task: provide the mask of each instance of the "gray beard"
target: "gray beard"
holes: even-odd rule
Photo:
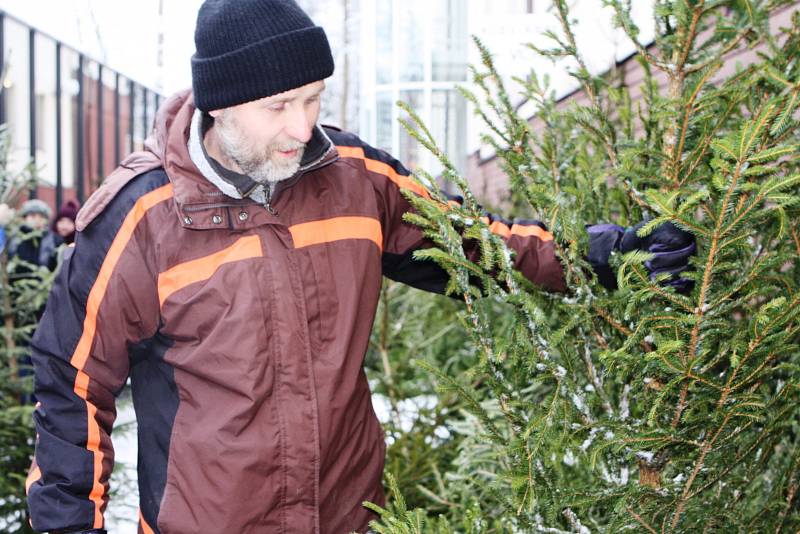
[[[238,131],[227,123],[218,119],[215,126],[220,148],[224,155],[241,169],[243,173],[259,184],[274,184],[292,177],[298,172],[306,145],[298,142],[277,146],[269,146],[259,154],[249,148]],[[298,154],[296,159],[283,165],[277,163],[268,155],[276,149],[298,149]]]
[[[276,183],[293,177],[299,170],[303,149],[298,149],[299,160],[287,166],[280,166],[270,159],[259,161],[244,160],[235,153],[228,153],[227,156],[239,166],[246,175],[256,182],[261,184],[270,183]]]

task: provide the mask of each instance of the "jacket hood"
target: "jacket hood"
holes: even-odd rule
[[[223,193],[203,175],[191,159],[188,145],[195,108],[192,91],[187,89],[171,95],[158,109],[153,130],[144,142],[144,149],[133,153],[123,160],[115,171],[104,180],[103,186],[95,192],[78,215],[76,226],[78,231],[83,231],[127,183],[138,175],[163,167],[173,187],[173,197],[179,218],[188,221],[186,211],[193,211],[218,204]],[[314,169],[338,158],[337,152],[321,127],[316,126],[299,174]],[[204,224],[196,217],[192,228],[218,227],[212,223]],[[226,201],[250,204],[251,200],[238,200],[226,197]]]
[[[157,112],[154,128],[150,136],[145,142],[145,150],[155,156],[163,167],[172,182],[175,202],[179,206],[208,202],[210,197],[219,197],[219,190],[204,177],[191,159],[188,148],[188,143],[192,119],[195,109],[192,91],[188,89],[173,95],[167,99]]]
[[[196,109],[192,91],[187,89],[171,96],[158,110],[153,133],[145,142],[145,149],[157,157],[166,171],[173,185],[176,204],[181,206],[219,201],[220,189],[209,181],[193,162],[188,146],[192,124]],[[321,127],[315,126],[301,165],[299,174],[337,156],[330,140]],[[245,181],[249,181],[248,177],[241,176]]]
[[[194,176],[193,182],[201,183],[202,177],[191,162],[184,142],[182,148],[177,141],[180,136],[180,132],[185,130],[187,137],[189,121],[185,117],[191,118],[192,108],[191,90],[185,90],[170,96],[157,111],[154,129],[144,143],[144,149],[129,154],[103,182],[102,186],[92,194],[78,214],[76,221],[76,229],[82,233],[128,183],[137,176],[162,167],[166,170],[170,177],[177,176],[170,169],[186,168],[188,175]],[[179,191],[183,199],[189,196],[187,190],[192,191],[192,187],[174,183],[176,203],[179,199]],[[175,154],[168,154],[172,147],[179,151]],[[182,119],[186,123],[181,125]],[[184,158],[181,165],[182,154]]]

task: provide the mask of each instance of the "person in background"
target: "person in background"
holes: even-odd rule
[[[61,238],[61,243],[72,244],[74,240],[76,228],[75,223],[80,206],[75,200],[69,200],[63,204],[52,223],[51,230]]]
[[[52,212],[50,208],[44,201],[37,199],[29,199],[22,204],[19,214],[22,219],[22,224],[17,235],[10,240],[8,247],[8,260],[17,259],[10,274],[10,280],[12,284],[19,283],[26,280],[38,284],[40,279],[36,272],[37,268],[43,266],[53,270],[50,264],[50,258],[55,256],[55,246],[47,228]],[[27,351],[19,359],[18,377],[23,378],[32,374],[32,363],[30,355]],[[24,404],[32,404],[36,403],[36,397],[31,394],[24,394],[21,399]],[[36,319],[40,319],[44,311],[44,306],[34,311]],[[28,348],[28,342],[24,340],[19,340],[19,348]],[[21,315],[14,319],[22,324],[27,320]]]
[[[24,278],[32,272],[33,267],[47,265],[47,259],[52,252],[42,246],[49,247],[44,242],[47,232],[47,228],[52,212],[50,208],[44,201],[37,199],[31,199],[24,202],[20,210],[20,216],[23,220],[19,237],[12,239],[9,245],[9,258],[17,258],[25,263],[16,265],[13,275],[14,279]]]
[[[74,243],[76,227],[76,220],[78,212],[80,208],[78,203],[73,200],[69,200],[62,205],[57,213],[50,226],[50,230],[42,239],[42,243],[40,249],[39,265],[46,265],[51,271],[55,270],[58,264],[59,252],[61,245],[70,245]]]

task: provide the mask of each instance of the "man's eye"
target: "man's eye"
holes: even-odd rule
[[[274,104],[267,107],[268,110],[276,112],[282,111],[285,107],[285,105],[283,104]]]
[[[315,97],[311,97],[306,101],[308,104],[312,104],[317,102],[321,99],[320,98],[319,96],[313,96]]]

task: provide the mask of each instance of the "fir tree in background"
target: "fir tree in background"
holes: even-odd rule
[[[28,344],[37,324],[37,310],[43,308],[53,277],[47,268],[23,263],[18,257],[9,258],[8,245],[11,240],[27,237],[21,227],[22,221],[15,215],[12,207],[19,205],[35,182],[35,169],[29,165],[20,172],[14,172],[9,163],[11,148],[10,136],[4,126],[0,128],[0,309],[3,317],[0,326],[0,452],[0,531],[9,534],[33,532],[28,524],[25,494],[25,479],[31,464],[34,447],[33,406],[30,401],[33,388],[32,377],[25,361]],[[15,276],[21,269],[25,271],[25,277]]]
[[[449,292],[465,301],[459,316],[469,341],[464,362],[443,366],[449,346],[417,362],[437,380],[440,398],[437,410],[451,436],[444,440],[423,439],[426,456],[436,462],[433,476],[407,485],[402,478],[412,476],[392,463],[404,453],[390,450],[391,502],[372,527],[377,532],[796,532],[800,527],[800,391],[800,181],[797,138],[800,97],[800,15],[795,13],[789,28],[770,29],[769,16],[795,2],[774,0],[658,0],[655,7],[656,43],[638,52],[646,77],[635,88],[622,85],[613,72],[597,77],[588,71],[577,47],[566,0],[552,1],[561,28],[549,34],[554,47],[533,51],[555,59],[568,59],[585,96],[584,103],[563,109],[535,73],[523,81],[527,97],[539,105],[533,123],[518,116],[486,49],[480,44],[483,64],[473,71],[476,93],[464,92],[494,135],[487,136],[510,180],[514,203],[521,213],[545,221],[555,235],[570,289],[567,295],[548,295],[536,289],[511,268],[512,259],[501,238],[488,231],[476,198],[410,109],[409,131],[444,163],[444,177],[458,187],[465,198],[462,208],[453,208],[430,186],[431,199],[410,197],[417,211],[407,219],[423,228],[437,246],[417,255],[440,264],[451,274]],[[665,274],[651,278],[643,265],[653,257],[640,251],[612,257],[619,289],[609,292],[598,283],[585,259],[588,240],[584,223],[611,222],[630,227],[643,219],[642,238],[667,221],[695,235],[698,248],[691,267],[692,290],[680,293]],[[758,47],[760,60],[727,76],[722,69],[727,54],[743,46]],[[603,0],[615,12],[618,25],[636,42],[638,31],[630,15],[630,0]],[[479,265],[466,260],[462,240],[477,239],[483,248]],[[434,179],[420,171],[420,183],[431,185]],[[642,92],[642,100],[632,104],[633,90]]]
[[[443,432],[443,423],[457,412],[459,405],[458,399],[451,395],[435,396],[435,378],[415,364],[415,360],[423,360],[439,366],[451,374],[461,374],[469,368],[469,362],[476,362],[476,351],[467,341],[461,327],[451,319],[458,309],[458,302],[411,289],[401,284],[386,281],[383,288],[366,364],[373,387],[374,399],[384,399],[380,412],[386,413],[384,427],[387,438],[387,471],[396,475],[402,485],[402,493],[414,504],[427,503],[431,512],[446,512],[446,503],[436,501],[436,494],[427,488],[435,488],[438,493],[443,482],[440,466],[450,464],[458,453],[448,432]]]

